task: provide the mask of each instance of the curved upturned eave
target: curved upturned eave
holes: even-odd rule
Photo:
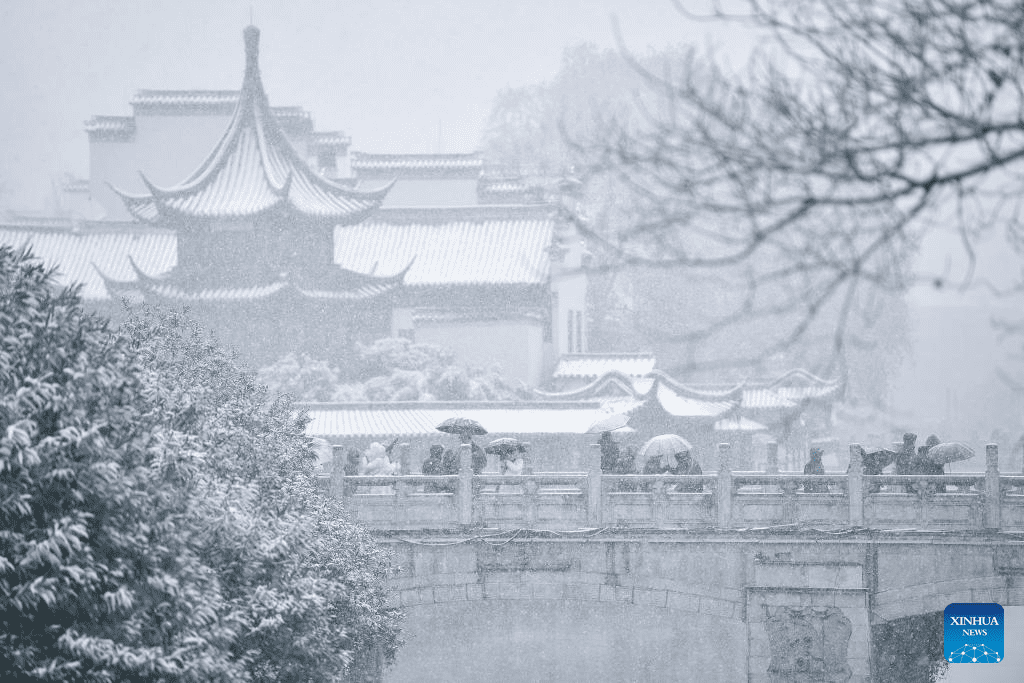
[[[144,179],[150,196],[130,195],[115,189],[132,215],[148,222],[157,222],[161,216],[187,218],[251,218],[282,207],[309,218],[344,225],[357,223],[379,208],[394,182],[374,191],[359,191],[332,182],[314,172],[296,152],[273,115],[261,81],[258,65],[258,30],[250,26],[245,30],[246,66],[241,92],[230,122],[219,142],[198,168],[181,183],[172,187],[159,187]]]
[[[158,223],[161,216],[157,207],[151,195],[137,195],[123,191],[108,181],[107,186],[116,194],[120,197],[126,209],[133,217],[142,222],[154,224]]]

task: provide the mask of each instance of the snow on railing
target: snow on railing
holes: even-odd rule
[[[592,454],[588,472],[528,472],[522,475],[472,474],[470,446],[462,446],[460,474],[440,476],[411,474],[389,476],[345,476],[341,458],[336,458],[332,472],[321,476],[324,487],[342,499],[355,520],[371,528],[401,530],[424,529],[495,528],[570,529],[607,527],[719,529],[759,528],[790,524],[804,524],[822,527],[947,530],[1024,530],[1024,475],[999,475],[997,445],[986,446],[986,472],[939,475],[863,475],[860,447],[851,444],[851,464],[847,474],[808,475],[773,471],[769,459],[769,472],[732,471],[729,467],[730,444],[719,444],[719,471],[703,475],[613,475],[600,472],[600,454]]]

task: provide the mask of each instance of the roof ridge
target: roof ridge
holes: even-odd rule
[[[246,65],[242,85],[230,123],[215,147],[194,172],[183,181],[172,187],[160,188],[146,181],[150,197],[132,196],[118,190],[132,214],[153,221],[153,214],[199,216],[249,216],[263,213],[287,201],[295,211],[314,217],[346,222],[361,220],[369,212],[379,207],[391,186],[372,191],[357,190],[334,183],[314,172],[298,153],[285,135],[263,88],[258,64],[259,30],[249,25],[243,32],[245,45]],[[245,187],[244,182],[257,183],[261,177],[265,187]],[[196,196],[212,187],[214,197]],[[233,173],[225,180],[218,183],[224,173]],[[259,164],[257,172],[244,167]],[[149,208],[146,203],[154,204],[156,211]]]
[[[380,409],[387,410],[413,409],[428,410],[502,410],[507,408],[564,410],[592,408],[599,411],[602,406],[601,400],[593,400],[561,401],[531,400],[488,401],[379,401],[325,402],[300,402],[292,404],[297,408],[307,410],[337,410],[341,409],[362,410]]]
[[[435,218],[449,216],[460,219],[503,219],[525,217],[535,218],[541,216],[555,218],[556,207],[549,204],[523,204],[519,205],[475,204],[462,206],[390,207],[382,207],[375,212],[374,217],[378,219],[390,219],[396,221],[417,221],[426,218]]]

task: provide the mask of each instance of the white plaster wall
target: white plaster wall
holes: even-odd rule
[[[497,364],[506,378],[523,381],[530,386],[536,386],[542,381],[543,355],[543,324],[539,321],[496,321],[486,322],[417,323],[415,334],[416,342],[434,344],[449,348],[454,352],[459,363],[484,368]]]

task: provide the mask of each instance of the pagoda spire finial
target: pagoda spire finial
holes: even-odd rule
[[[259,42],[260,30],[253,25],[249,25],[243,31],[246,59],[246,73],[258,72]]]

